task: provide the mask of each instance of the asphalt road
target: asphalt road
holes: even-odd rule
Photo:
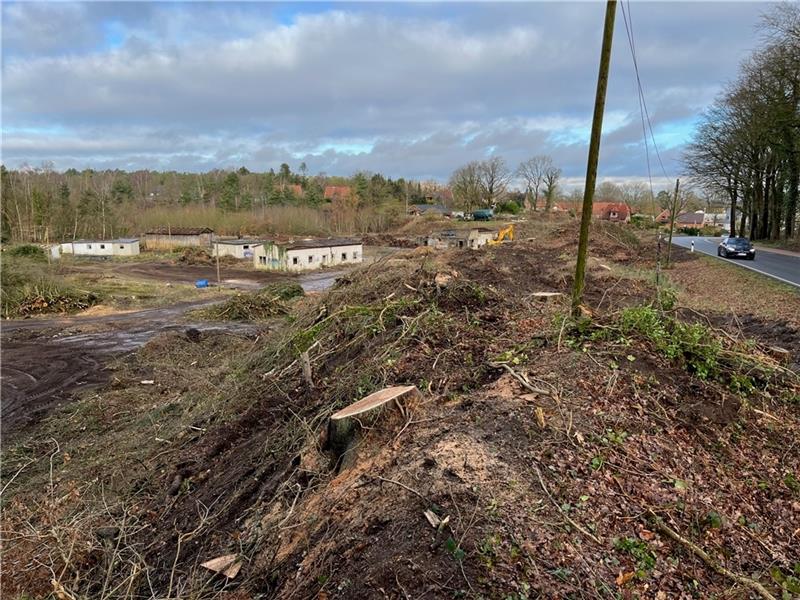
[[[793,256],[769,251],[757,248],[755,259],[751,261],[742,259],[732,259],[718,258],[731,263],[763,274],[789,284],[800,287],[800,256]],[[695,252],[700,252],[717,257],[717,248],[722,238],[681,236],[673,238],[673,244],[685,248],[690,248],[693,240],[695,244]]]

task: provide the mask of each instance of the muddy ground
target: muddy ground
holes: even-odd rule
[[[127,262],[81,261],[69,265],[66,269],[66,274],[101,274],[105,276],[116,276],[124,278],[175,284],[192,284],[198,280],[205,279],[214,284],[217,280],[216,266],[211,265],[185,265],[168,261],[148,262]],[[244,289],[257,289],[267,284],[297,278],[307,291],[320,291],[330,286],[333,281],[345,271],[341,270],[327,270],[301,275],[294,275],[281,272],[258,270],[228,263],[220,268],[220,273],[223,286]]]
[[[170,331],[225,331],[236,334],[258,332],[254,325],[223,323],[189,322],[182,318],[186,312],[219,301],[214,299],[188,302],[168,307],[110,315],[16,321],[5,321],[2,330],[3,361],[0,368],[2,387],[2,435],[4,444],[57,408],[70,401],[76,392],[96,387],[107,382],[112,374],[105,368],[110,361],[139,348],[154,336]]]
[[[257,333],[258,328],[252,324],[214,323],[186,320],[186,312],[221,301],[214,297],[158,308],[93,316],[89,314],[64,317],[4,321],[2,325],[2,361],[0,367],[2,430],[3,444],[73,398],[75,393],[105,384],[111,376],[106,367],[110,361],[139,348],[156,335],[170,331],[196,330],[229,332],[236,335]],[[131,278],[149,278],[158,281],[187,282],[210,276],[209,267],[163,263],[102,263],[77,264],[76,269],[84,273],[95,272],[98,268]],[[290,280],[299,282],[306,292],[318,292],[329,288],[345,271],[328,270],[294,276],[286,274],[239,269],[225,274],[237,278],[224,280],[243,288],[259,288],[268,283]]]

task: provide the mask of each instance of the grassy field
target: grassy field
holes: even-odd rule
[[[7,251],[2,254],[2,282],[0,288],[1,309],[3,318],[17,318],[54,313],[69,314],[100,306],[113,310],[129,310],[167,305],[182,301],[197,299],[198,291],[192,285],[150,282],[105,272],[103,264],[72,257],[50,262],[42,255],[20,256]],[[83,272],[75,272],[70,268],[75,264],[87,264],[98,268]],[[222,295],[234,293],[230,290],[216,289],[212,293]],[[208,297],[211,292],[204,292],[203,297]]]

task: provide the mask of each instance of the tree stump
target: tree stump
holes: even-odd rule
[[[336,462],[346,457],[360,436],[363,429],[370,429],[377,425],[379,419],[388,412],[395,412],[406,418],[406,408],[409,402],[421,397],[419,390],[414,385],[389,387],[369,395],[332,415],[328,425],[328,446],[333,451]]]

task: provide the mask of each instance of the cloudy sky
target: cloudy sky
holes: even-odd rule
[[[604,11],[604,3],[292,3],[62,3],[2,2],[2,160],[9,167],[52,161],[56,167],[199,170],[242,166],[261,171],[287,161],[294,169],[304,160],[310,172],[347,175],[361,169],[397,176],[446,180],[454,167],[498,153],[513,166],[533,154],[550,153],[571,180],[578,181],[584,173]],[[669,177],[679,173],[678,158],[699,113],[736,73],[739,62],[759,43],[754,27],[767,4],[735,2],[658,3],[635,1],[629,6],[639,65],[656,138]],[[622,13],[618,11],[601,158],[601,177],[614,180],[646,177],[647,171],[633,67]]]

